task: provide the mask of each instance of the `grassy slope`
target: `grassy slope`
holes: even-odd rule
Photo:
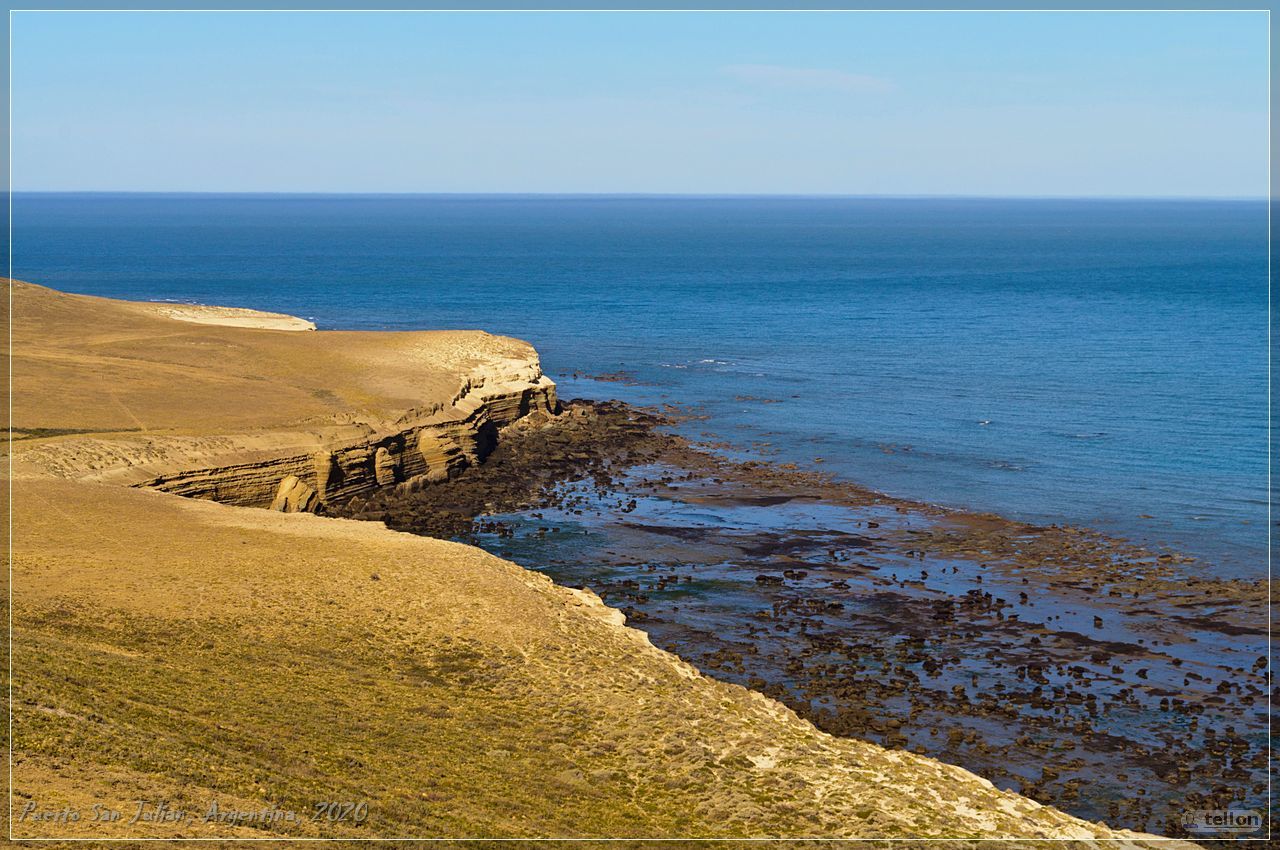
[[[142,791],[202,811],[212,797],[258,809],[267,803],[308,813],[316,800],[369,799],[372,813],[365,835],[949,835],[984,828],[1006,834],[1051,834],[1066,818],[922,758],[823,735],[779,707],[746,690],[700,677],[598,616],[604,612],[532,573],[468,547],[391,532],[371,524],[239,509],[146,492],[54,481],[23,481],[16,496],[15,577],[16,791],[44,805],[101,798],[127,809]]]

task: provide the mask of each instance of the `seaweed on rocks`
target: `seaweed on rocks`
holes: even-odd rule
[[[791,465],[735,458],[677,435],[679,410],[638,409],[621,403],[574,400],[559,415],[535,414],[505,428],[490,456],[449,481],[410,492],[391,487],[327,510],[342,516],[379,520],[398,530],[476,543],[572,585],[587,585],[662,646],[709,672],[777,698],[825,731],[921,752],[968,768],[1003,786],[1086,817],[1178,836],[1184,809],[1257,807],[1266,783],[1266,720],[1265,586],[1258,582],[1213,580],[1176,553],[1155,552],[1084,528],[1043,526],[901,499]],[[568,526],[595,528],[602,543],[565,542]],[[735,517],[725,524],[695,517]]]

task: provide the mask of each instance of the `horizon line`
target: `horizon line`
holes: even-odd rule
[[[8,191],[12,197],[36,195],[94,196],[189,196],[252,197],[358,197],[411,198],[415,197],[589,199],[827,199],[942,200],[1040,200],[1153,201],[1271,201],[1271,193],[1255,195],[1140,195],[1115,194],[1093,195],[1047,194],[902,193],[739,192],[618,192],[547,191],[531,192],[509,191],[342,191],[316,190],[136,190],[25,189]]]

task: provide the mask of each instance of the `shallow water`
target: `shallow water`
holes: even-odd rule
[[[417,197],[17,196],[14,201],[14,274],[34,282],[97,295],[240,305],[304,315],[326,328],[482,328],[531,340],[566,397],[577,394],[699,406],[711,418],[690,428],[810,464],[897,495],[1046,521],[1083,524],[1203,555],[1217,575],[1260,577],[1266,552],[1266,207],[1261,202]],[[574,382],[569,375],[630,371],[638,384]]]
[[[1235,633],[1214,613],[1222,607],[1151,590],[1140,600],[1048,568],[1028,570],[908,548],[902,535],[929,528],[935,520],[895,505],[849,505],[810,497],[762,499],[666,468],[640,466],[604,486],[592,480],[561,484],[555,495],[524,510],[483,516],[476,542],[497,554],[543,571],[562,584],[591,588],[662,646],[707,672],[777,697],[828,731],[924,752],[975,771],[999,785],[1111,825],[1177,835],[1183,810],[1230,805],[1263,810],[1266,787],[1266,680],[1256,665],[1267,649],[1261,621]]]

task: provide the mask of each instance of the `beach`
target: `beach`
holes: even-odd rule
[[[527,344],[479,333],[313,333],[187,323],[156,315],[149,306],[69,295],[14,282],[14,793],[37,804],[31,818],[14,821],[15,837],[208,836],[463,837],[599,835],[968,836],[1140,838],[998,789],[972,773],[917,754],[824,733],[772,698],[707,675],[659,647],[591,592],[567,587],[473,547],[389,530],[383,524],[298,513],[297,479],[316,494],[447,491],[518,426],[547,427],[561,407]],[[92,805],[133,812],[139,799],[165,802],[156,817],[91,820]],[[347,819],[312,819],[316,805],[349,803]],[[206,817],[212,800],[224,811],[269,813],[252,818]],[[295,497],[271,508],[284,484]]]

